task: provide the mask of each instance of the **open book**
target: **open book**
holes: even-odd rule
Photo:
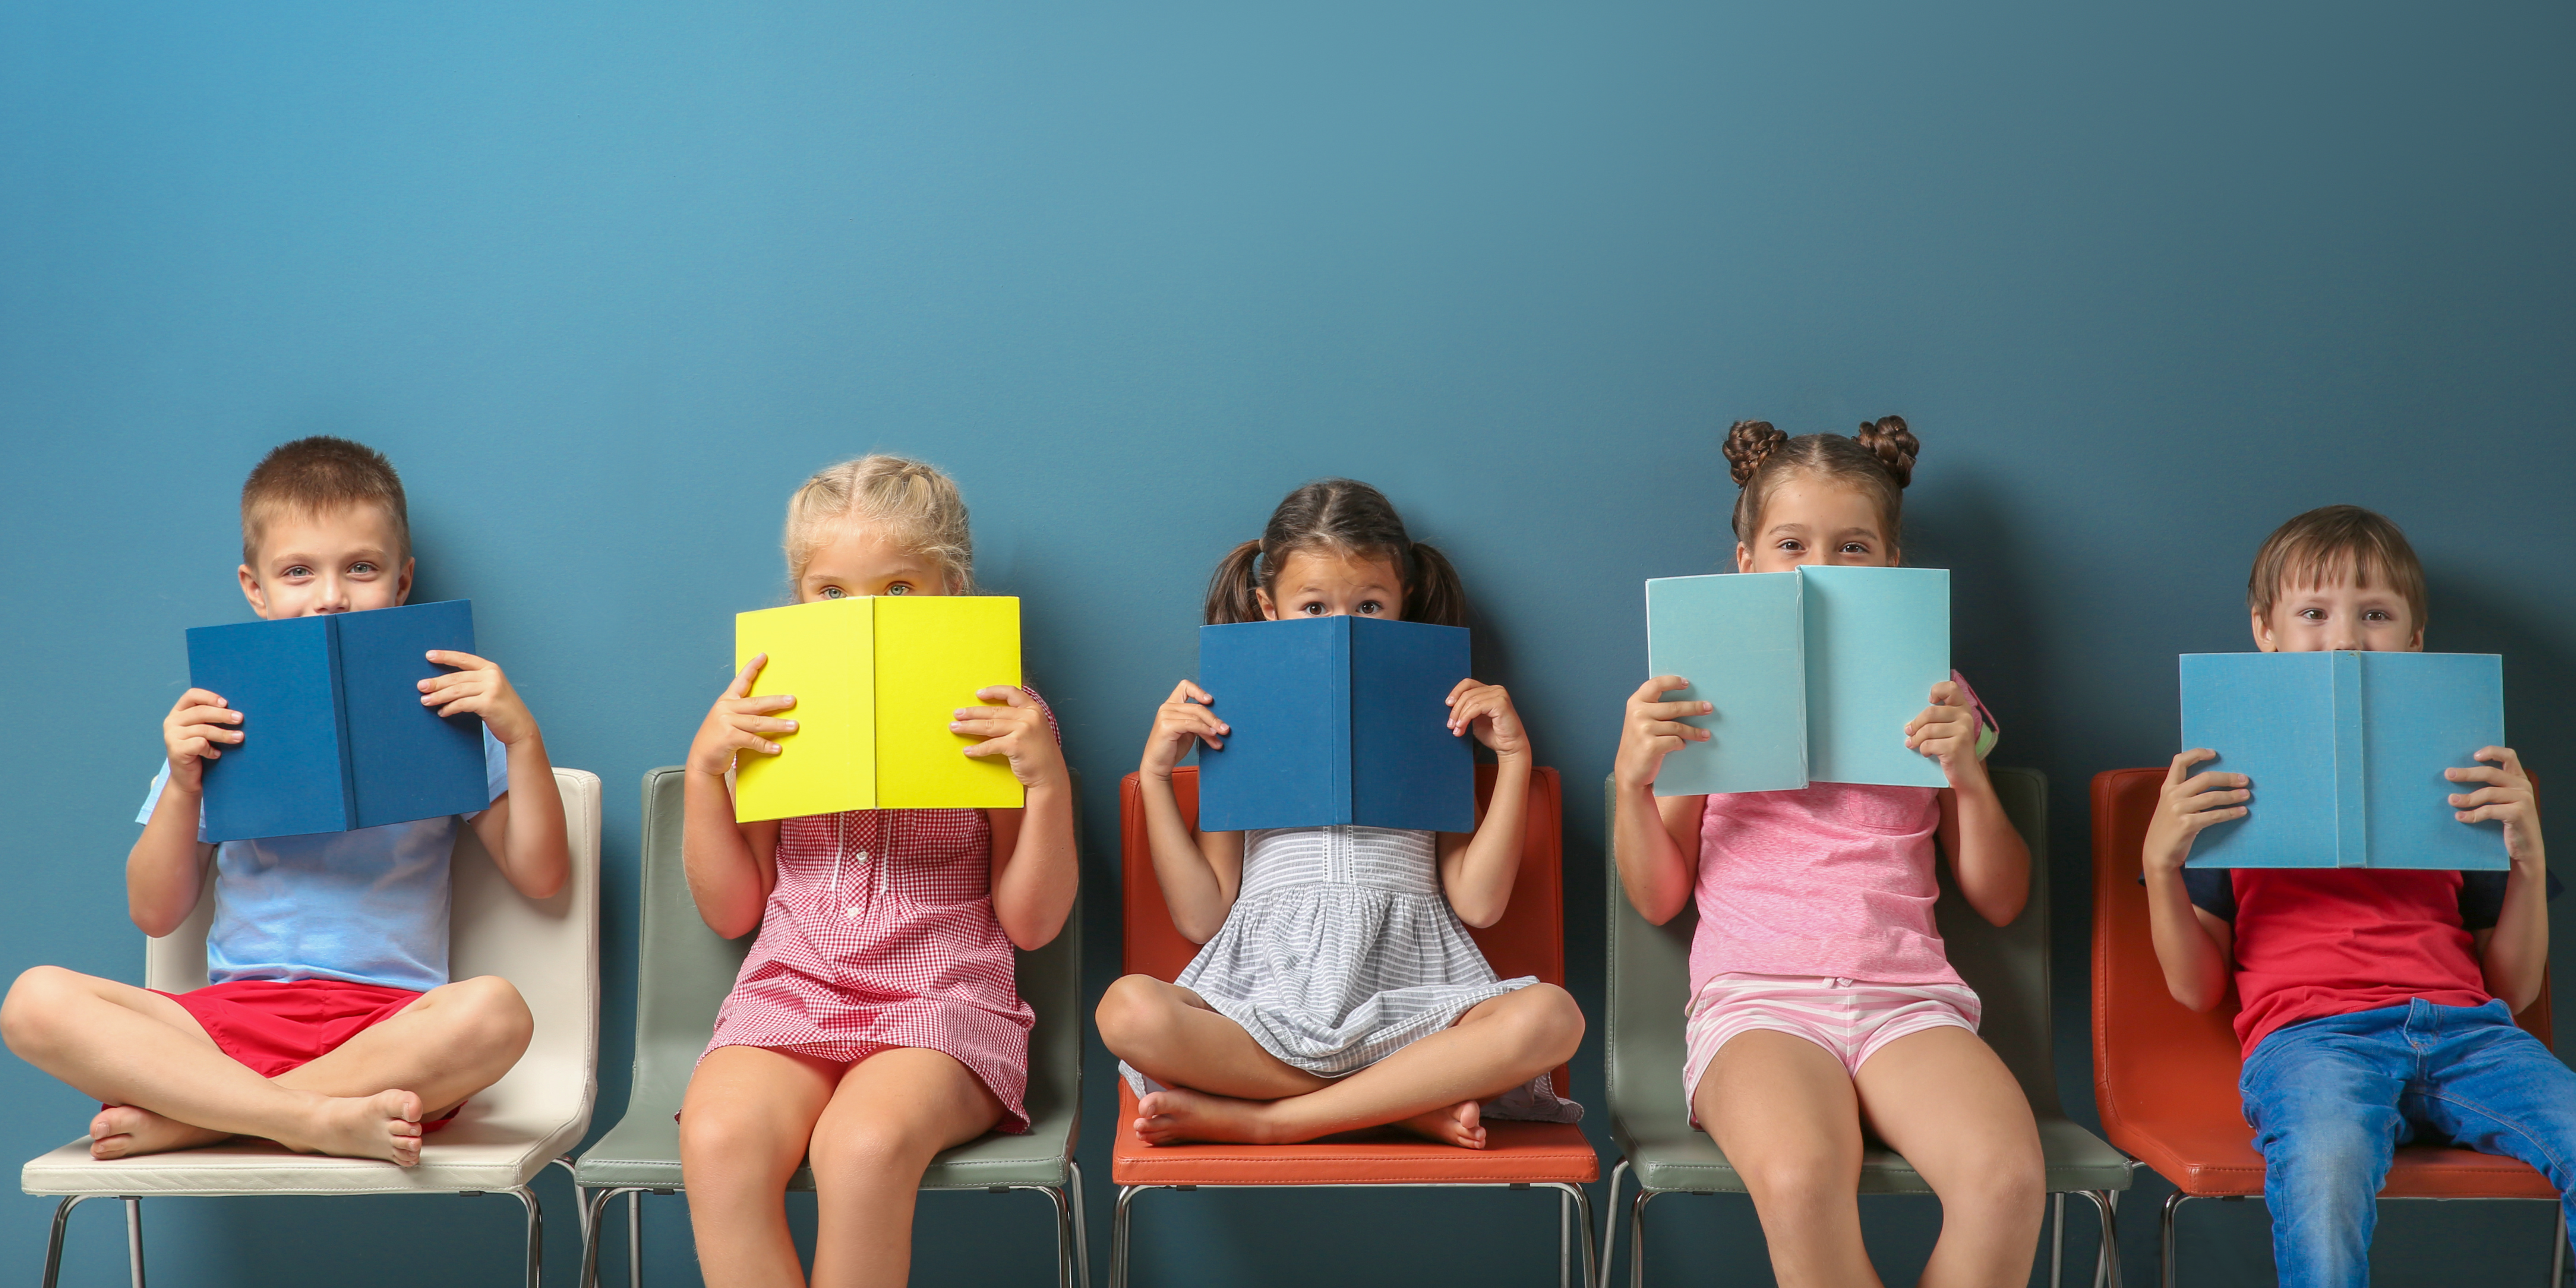
[[[1199,749],[1199,828],[1208,832],[1343,824],[1452,832],[1474,831],[1472,738],[1448,731],[1446,695],[1470,673],[1469,633],[1466,629],[1375,618],[1335,616],[1200,627],[1199,683],[1214,699],[1212,711],[1233,730],[1222,749]]]

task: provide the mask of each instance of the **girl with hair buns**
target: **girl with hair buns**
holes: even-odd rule
[[[1051,942],[1071,909],[1078,881],[1069,778],[1050,711],[1033,690],[1002,685],[981,689],[947,728],[980,741],[961,750],[969,757],[1004,757],[1027,793],[1024,809],[869,810],[750,823],[734,821],[730,775],[738,755],[782,755],[774,736],[795,731],[792,695],[747,696],[766,656],[747,663],[708,712],[687,757],[683,854],[690,890],[707,925],[728,939],[759,931],[688,1088],[680,1120],[681,1152],[702,1276],[714,1287],[805,1283],[786,1219],[783,1190],[801,1162],[811,1160],[818,1206],[813,1282],[899,1286],[907,1281],[914,1198],[932,1155],[992,1131],[1027,1131],[1023,1100],[1032,1012],[1015,992],[1013,951]],[[864,595],[971,594],[974,574],[967,511],[951,479],[919,462],[875,454],[818,472],[790,500],[784,548],[797,603]]]
[[[1170,783],[1174,765],[1195,743],[1223,747],[1222,697],[1183,680],[1159,710],[1141,761],[1140,778],[1155,871],[1178,930],[1204,947],[1174,983],[1136,974],[1114,981],[1096,1012],[1101,1036],[1139,1097],[1138,1135],[1153,1144],[1192,1140],[1280,1144],[1389,1123],[1448,1145],[1483,1148],[1486,1117],[1574,1121],[1581,1109],[1557,1097],[1548,1073],[1574,1053],[1584,1021],[1568,993],[1530,977],[1499,980],[1460,923],[1489,926],[1504,914],[1517,872],[1532,759],[1528,738],[1505,689],[1466,678],[1448,694],[1450,733],[1474,737],[1496,754],[1497,784],[1473,835],[1340,826],[1196,833],[1183,821]],[[1277,507],[1260,539],[1236,546],[1212,577],[1204,615],[1210,624],[1360,614],[1463,626],[1466,605],[1456,572],[1437,549],[1413,541],[1383,494],[1351,479],[1327,479],[1296,489]]]
[[[1652,786],[1667,754],[1712,735],[1681,720],[1712,711],[1710,703],[1661,700],[1689,682],[1671,674],[1648,679],[1628,700],[1615,771],[1614,855],[1627,897],[1648,921],[1663,925],[1696,899],[1684,1085],[1694,1122],[1707,1130],[1748,1183],[1781,1284],[1876,1285],[1862,1238],[1855,1195],[1865,1132],[1902,1153],[1942,1199],[1943,1232],[1918,1282],[1927,1286],[2022,1284],[2027,1278],[2043,1210],[2043,1166],[2033,1115],[2014,1077],[1975,1033],[1980,1002],[1950,966],[1934,921],[1936,849],[1946,855],[1971,906],[1998,926],[2019,915],[2028,894],[2029,856],[1982,767],[1996,726],[1958,673],[1930,689],[1925,710],[1886,735],[1941,763],[1946,789],[1825,783],[1789,791],[1656,798]],[[1764,421],[1737,421],[1723,444],[1740,491],[1733,513],[1737,572],[1778,572],[1809,564],[1896,566],[1901,557],[1900,503],[1920,446],[1901,418],[1888,416],[1846,435],[1788,436]]]

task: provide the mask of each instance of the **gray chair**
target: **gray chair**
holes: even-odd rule
[[[1936,915],[1951,962],[1984,1003],[1980,1032],[2020,1081],[2037,1118],[2052,1201],[2052,1288],[2060,1282],[2066,1194],[2082,1194],[2100,1210],[2102,1232],[2094,1282],[2117,1285],[2116,1193],[2129,1187],[2135,1162],[2064,1115],[2053,1067],[2049,974],[2049,909],[2045,778],[2035,771],[1997,768],[1990,771],[2007,813],[2030,847],[2033,882],[2025,911],[2009,927],[1993,927],[1968,906],[1942,862]],[[1624,1156],[1612,1173],[1601,1288],[1609,1288],[1611,1255],[1618,1236],[1617,1201],[1622,1175],[1633,1173],[1640,1187],[1629,1211],[1632,1285],[1642,1288],[1644,1218],[1648,1204],[1663,1193],[1746,1194],[1741,1178],[1707,1134],[1691,1125],[1681,1083],[1689,951],[1698,913],[1690,906],[1663,927],[1650,926],[1628,901],[1613,862],[1606,862],[1608,916],[1607,1097],[1614,1140]],[[1930,1195],[1932,1189],[1899,1154],[1873,1143],[1864,1154],[1859,1190],[1864,1195]],[[1615,819],[1615,784],[1605,783],[1606,818]]]
[[[627,1109],[616,1127],[578,1158],[574,1174],[588,1214],[581,1283],[586,1288],[596,1283],[599,1217],[610,1198],[626,1195],[630,1282],[641,1285],[640,1196],[682,1191],[677,1116],[692,1072],[712,1033],[714,1018],[756,936],[723,940],[705,925],[688,890],[682,865],[683,771],[679,766],[650,770],[643,781],[642,891],[634,1071]],[[1081,1047],[1080,948],[1081,907],[1078,901],[1063,930],[1046,948],[1017,954],[1016,986],[1035,1012],[1026,1103],[1032,1131],[1023,1135],[991,1134],[938,1155],[922,1179],[924,1190],[1038,1191],[1055,1206],[1058,1288],[1089,1287],[1080,1171],[1073,1158],[1078,1128]],[[812,1191],[811,1168],[799,1167],[790,1189]]]

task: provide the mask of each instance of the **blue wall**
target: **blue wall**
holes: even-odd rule
[[[626,1093],[639,774],[676,759],[726,672],[730,613],[778,598],[781,503],[807,470],[876,447],[952,468],[974,506],[986,581],[1027,601],[1029,657],[1089,786],[1090,990],[1115,974],[1114,795],[1157,700],[1191,667],[1196,600],[1210,564],[1296,482],[1334,472],[1374,481],[1459,562],[1481,617],[1482,666],[1512,687],[1569,791],[1569,941],[1578,998],[1599,1000],[1599,778],[1644,653],[1638,581],[1714,568],[1728,549],[1718,427],[1752,414],[1807,432],[1901,411],[1927,444],[1909,509],[1912,560],[1956,570],[1958,655],[2008,727],[2001,758],[2052,776],[2063,1077],[2084,1105],[2085,780],[2172,749],[2172,654],[2243,647],[2242,571],[2261,535],[2289,513],[2332,500],[2379,506],[2406,524],[2431,568],[2434,648],[2506,652],[2513,736],[2549,782],[2575,781],[2576,584],[2564,498],[2576,474],[2569,11],[2563,5],[1515,4],[146,4],[23,0],[0,9],[0,627],[19,769],[0,780],[0,973],[43,962],[138,979],[119,875],[163,712],[184,682],[182,627],[235,619],[234,490],[261,449],[324,430],[384,447],[410,482],[427,596],[465,595],[566,763],[607,780],[605,1126]],[[1540,1198],[1197,1195],[1159,1198],[1138,1248],[1141,1282],[1313,1283],[1319,1221],[1347,1282],[1543,1282],[1551,1250]],[[506,1199],[156,1202],[151,1253],[158,1284],[448,1283],[511,1272],[516,1223]],[[2392,1209],[2380,1261],[2390,1283],[2538,1272],[2549,1223],[2533,1204]],[[1036,1200],[965,1194],[924,1205],[920,1282],[1044,1275]],[[1720,1284],[1768,1282],[1750,1209],[1738,1200],[1674,1200],[1656,1256]],[[24,1065],[0,1058],[0,1163],[76,1136],[84,1103]],[[2185,1247],[2201,1283],[2269,1283],[2262,1210],[2251,1204],[2194,1211]],[[1878,1200],[1866,1214],[1891,1281],[1911,1279],[1938,1219],[1928,1200]],[[34,1271],[49,1204],[0,1196],[0,1275]],[[655,1200],[647,1245],[659,1284],[693,1274],[679,1200]],[[109,1215],[83,1213],[71,1283],[123,1282]],[[1095,1049],[1085,1150],[1104,1232],[1110,1078]],[[2149,1265],[2152,1201],[2130,1207],[2131,1273]],[[558,1270],[570,1270],[569,1195],[552,1180]],[[1597,1043],[1576,1064],[1577,1094],[1598,1098]]]

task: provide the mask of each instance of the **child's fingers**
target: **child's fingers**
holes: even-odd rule
[[[2209,771],[2193,776],[2177,785],[2184,794],[2197,794],[2250,787],[2250,780],[2245,775],[2215,771]]]
[[[1186,700],[1202,704],[1213,704],[1213,697],[1190,680],[1183,680],[1178,683],[1166,703],[1179,703]]]
[[[1634,708],[1636,714],[1651,720],[1671,720],[1714,713],[1713,703],[1701,700],[1686,701],[1641,703]]]
[[[2509,785],[2520,781],[2520,776],[2511,774],[2502,767],[2482,764],[2470,767],[2456,767],[2445,770],[2445,777],[2454,782],[2476,782],[2503,785]]]
[[[1934,706],[1950,706],[1961,705],[1954,700],[1959,696],[1955,681],[1945,680],[1932,685],[1929,694],[1929,703]]]
[[[2181,805],[2181,811],[2187,814],[2206,812],[2219,807],[2238,804],[2250,800],[2250,790],[2237,789],[2204,792],[2186,797]]]
[[[725,705],[729,711],[746,714],[759,714],[790,709],[796,705],[796,697],[791,694],[772,694],[735,699]]]
[[[2182,783],[2190,767],[2199,763],[2216,757],[2216,752],[2205,748],[2195,748],[2178,753],[2172,760],[2166,782],[2169,787]]]
[[[1025,693],[1016,687],[996,685],[978,689],[973,696],[984,702],[1001,704],[1008,707],[1029,707],[1033,705]]]
[[[1713,737],[1712,731],[1696,726],[1671,721],[1658,721],[1641,726],[1649,738],[1671,740],[1676,750],[1686,740],[1706,740]]]
[[[2519,776],[2523,773],[2517,754],[2512,748],[2497,746],[2488,746],[2480,749],[2473,758],[2480,761],[2498,761],[2506,771]]]
[[[1448,694],[1446,699],[1450,704],[1455,705],[1463,694],[1475,689],[1482,687],[1478,681],[1470,677],[1459,680]]]
[[[2519,804],[2526,799],[2523,793],[2509,787],[2489,787],[2468,793],[2452,793],[2447,798],[2448,803],[2456,809],[2474,809],[2489,805],[2502,805]]]
[[[1637,703],[1654,703],[1666,692],[1689,687],[1689,682],[1683,677],[1668,674],[1653,677],[1645,681],[1632,693],[1631,701]]]
[[[1025,727],[1013,721],[990,719],[960,719],[949,722],[948,729],[953,732],[979,738],[994,739],[1021,732]]]
[[[217,705],[196,705],[174,712],[172,719],[180,727],[203,725],[220,725],[239,724],[243,713]]]
[[[753,716],[743,716],[734,720],[733,727],[753,736],[792,733],[798,729],[798,723],[793,720]]]
[[[203,688],[191,687],[182,693],[174,705],[174,713],[182,708],[199,707],[226,708],[228,703],[221,696]]]
[[[464,668],[498,670],[494,663],[473,654],[449,650],[428,650],[425,659],[434,664]]]
[[[2243,805],[2229,808],[2209,811],[2185,816],[2183,823],[2194,834],[2217,822],[2228,821],[2246,816],[2249,809]]]
[[[747,696],[751,686],[767,661],[766,653],[761,653],[749,660],[728,685],[722,696],[737,699]]]

